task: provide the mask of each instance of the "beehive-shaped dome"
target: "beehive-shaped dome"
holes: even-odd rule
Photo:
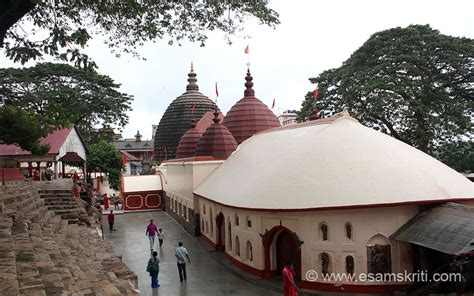
[[[175,158],[177,147],[182,136],[189,128],[189,123],[192,119],[199,120],[205,113],[214,109],[215,103],[206,96],[199,92],[199,88],[196,83],[197,81],[193,66],[191,64],[191,70],[188,76],[188,83],[185,93],[175,99],[168,107],[162,117],[155,133],[154,146],[154,150],[155,160],[160,162],[166,159],[170,159]]]
[[[249,68],[245,80],[246,78],[244,97],[240,100],[229,110],[224,119],[223,124],[230,130],[239,145],[241,143],[256,133],[267,129],[280,126],[280,122],[270,109],[263,103],[255,97],[255,92],[253,89],[253,78],[250,73]]]
[[[223,124],[219,123],[219,113],[216,108],[214,115],[214,123],[206,129],[198,143],[196,149],[195,156],[211,156],[217,159],[227,159],[237,147],[238,145],[235,139],[230,131]]]
[[[191,126],[191,128],[186,131],[181,138],[177,148],[176,158],[181,158],[192,157],[195,155],[197,144],[202,136],[202,132],[197,129],[195,121],[193,119]]]

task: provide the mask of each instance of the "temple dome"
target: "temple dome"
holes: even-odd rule
[[[195,194],[221,204],[238,208],[277,210],[329,209],[427,203],[438,203],[451,201],[474,200],[474,184],[465,177],[429,155],[392,137],[362,125],[347,113],[343,112],[337,116],[268,130],[255,135],[240,145],[238,150],[229,157],[220,167],[195,189]]]
[[[206,96],[199,92],[199,88],[196,83],[197,81],[193,66],[191,64],[191,70],[188,76],[188,84],[184,93],[173,101],[168,107],[164,113],[156,130],[154,144],[154,150],[155,160],[161,163],[165,158],[164,148],[166,144],[166,158],[169,159],[175,158],[177,147],[182,136],[189,128],[189,122],[194,119],[199,120],[205,113],[214,109],[215,103]],[[193,105],[195,106],[193,113]]]
[[[215,109],[214,116],[214,123],[206,129],[198,143],[196,149],[195,156],[211,156],[217,159],[227,159],[237,147],[238,145],[235,139],[230,131],[223,124],[219,123],[219,112]]]
[[[194,120],[193,121],[191,125],[191,128],[186,131],[181,138],[177,148],[176,158],[181,158],[192,157],[195,155],[197,144],[201,138],[202,136],[202,132],[198,129],[196,128],[196,124]]]
[[[241,143],[256,133],[267,129],[280,126],[280,122],[270,109],[263,103],[255,97],[255,92],[253,88],[253,78],[248,69],[245,82],[246,89],[244,92],[244,97],[235,104],[233,106],[228,112],[225,117],[223,123],[232,133],[238,144]]]

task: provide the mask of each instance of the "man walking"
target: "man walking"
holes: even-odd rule
[[[108,219],[110,232],[112,232],[114,229],[114,217],[115,219],[113,212],[113,210],[110,210],[110,213],[108,215]]]
[[[150,243],[150,248],[151,252],[153,252],[155,237],[155,236],[157,232],[157,226],[152,222],[155,220],[151,219],[150,218],[150,223],[147,227],[146,231],[146,235],[148,236]]]
[[[187,280],[186,271],[186,258],[189,263],[191,263],[188,254],[188,253],[182,242],[179,242],[175,252],[175,255],[177,259],[177,265],[180,279],[180,283]]]

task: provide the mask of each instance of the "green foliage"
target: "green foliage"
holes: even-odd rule
[[[460,172],[467,173],[474,173],[474,141],[457,141],[452,143],[447,143],[443,145],[436,148],[434,152],[435,156],[443,162],[456,170]]]
[[[413,25],[406,28],[395,28],[373,34],[341,67],[323,72],[318,77],[309,79],[313,83],[318,84],[319,94],[318,109],[323,111],[323,116],[329,116],[342,110],[343,105],[348,105],[352,114],[365,125],[387,131],[396,138],[430,154],[440,147],[467,139],[472,142],[472,135],[474,108],[474,40],[443,35],[427,26]],[[308,117],[312,110],[313,93],[307,94],[298,118],[301,121]]]
[[[110,188],[114,190],[119,191],[121,187],[122,158],[121,153],[117,151],[113,145],[103,140],[89,146],[89,152],[87,158],[87,170],[90,172],[99,172],[104,173],[108,175],[109,179]]]
[[[113,1],[90,1],[6,0],[0,4],[0,47],[5,47],[7,56],[13,60],[22,63],[49,55],[64,61],[74,62],[76,66],[95,67],[95,63],[82,51],[94,34],[106,36],[105,42],[117,56],[121,52],[136,54],[136,48],[148,41],[167,39],[170,44],[187,39],[193,42],[198,42],[204,47],[208,31],[220,30],[230,35],[242,30],[242,23],[250,17],[256,17],[262,24],[273,26],[279,23],[278,14],[267,6],[269,1],[177,1],[137,0]],[[28,33],[19,28],[26,23],[33,27]]]
[[[77,68],[64,64],[42,63],[30,68],[14,68],[0,69],[0,109],[9,106],[24,113],[34,116],[34,124],[27,125],[28,129],[23,131],[27,134],[31,132],[29,140],[36,138],[53,127],[64,127],[75,124],[88,144],[92,141],[95,128],[98,124],[108,125],[113,124],[124,126],[128,123],[127,111],[131,110],[130,105],[132,97],[118,91],[119,86],[110,77],[99,74],[92,69],[86,70]],[[10,134],[20,136],[18,125],[14,125]],[[14,142],[20,144],[19,140]]]
[[[43,127],[37,117],[31,114],[20,111],[11,106],[0,108],[0,136],[6,144],[17,144],[24,149],[32,152],[33,154],[40,155],[46,154],[49,150],[49,146],[40,144],[37,140],[48,135],[49,129]]]

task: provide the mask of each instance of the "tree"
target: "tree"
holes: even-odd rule
[[[87,165],[89,173],[94,172],[98,172],[106,174],[109,178],[109,184],[111,189],[118,191],[121,189],[121,172],[123,167],[121,154],[117,151],[113,145],[102,140],[97,143],[93,144],[89,146],[89,152],[87,158]]]
[[[41,124],[37,117],[31,114],[19,111],[15,107],[7,106],[9,107],[0,108],[0,136],[3,142],[10,144],[17,144],[24,149],[30,151],[36,155],[42,155],[48,152],[49,146],[40,144],[38,140],[43,137],[46,137],[48,134],[47,130],[42,128]]]
[[[434,151],[434,155],[440,160],[454,169],[460,172],[469,173],[474,173],[474,141],[456,141],[451,143],[447,143],[443,145],[438,146]]]
[[[317,104],[325,117],[341,110],[343,105],[348,105],[352,114],[365,125],[386,131],[396,138],[409,144],[423,151],[434,155],[434,150],[449,143],[468,140],[472,142],[472,135],[474,108],[474,40],[443,35],[427,26],[413,25],[404,28],[394,28],[374,34],[338,68],[326,71],[309,81],[318,85],[320,99]],[[309,116],[312,110],[313,95],[311,91],[306,97],[299,115],[300,121]]]
[[[102,75],[91,69],[86,70],[77,68],[64,64],[41,63],[31,68],[14,68],[0,69],[0,109],[0,120],[6,124],[2,127],[0,137],[9,144],[15,143],[28,150],[38,144],[38,139],[46,135],[53,130],[60,127],[66,127],[72,124],[76,125],[88,144],[97,124],[109,125],[114,124],[124,127],[128,121],[127,111],[131,110],[130,104],[133,97],[118,91],[119,86],[110,77]],[[14,124],[15,120],[20,122]]]
[[[136,54],[136,48],[147,41],[156,41],[167,37],[170,44],[175,41],[179,42],[185,39],[205,45],[207,31],[220,30],[231,35],[242,29],[242,23],[250,16],[256,17],[262,24],[273,26],[279,23],[277,12],[267,7],[269,1],[168,1],[146,0],[102,1],[87,0],[79,1],[37,0],[2,0],[0,4],[0,47],[6,48],[6,55],[15,61],[23,63],[31,59],[36,59],[48,54],[63,61],[73,61],[77,65],[95,67],[94,63],[82,51],[94,34],[107,36],[105,41],[116,54],[122,52]],[[23,29],[24,24],[28,24],[28,29]]]

